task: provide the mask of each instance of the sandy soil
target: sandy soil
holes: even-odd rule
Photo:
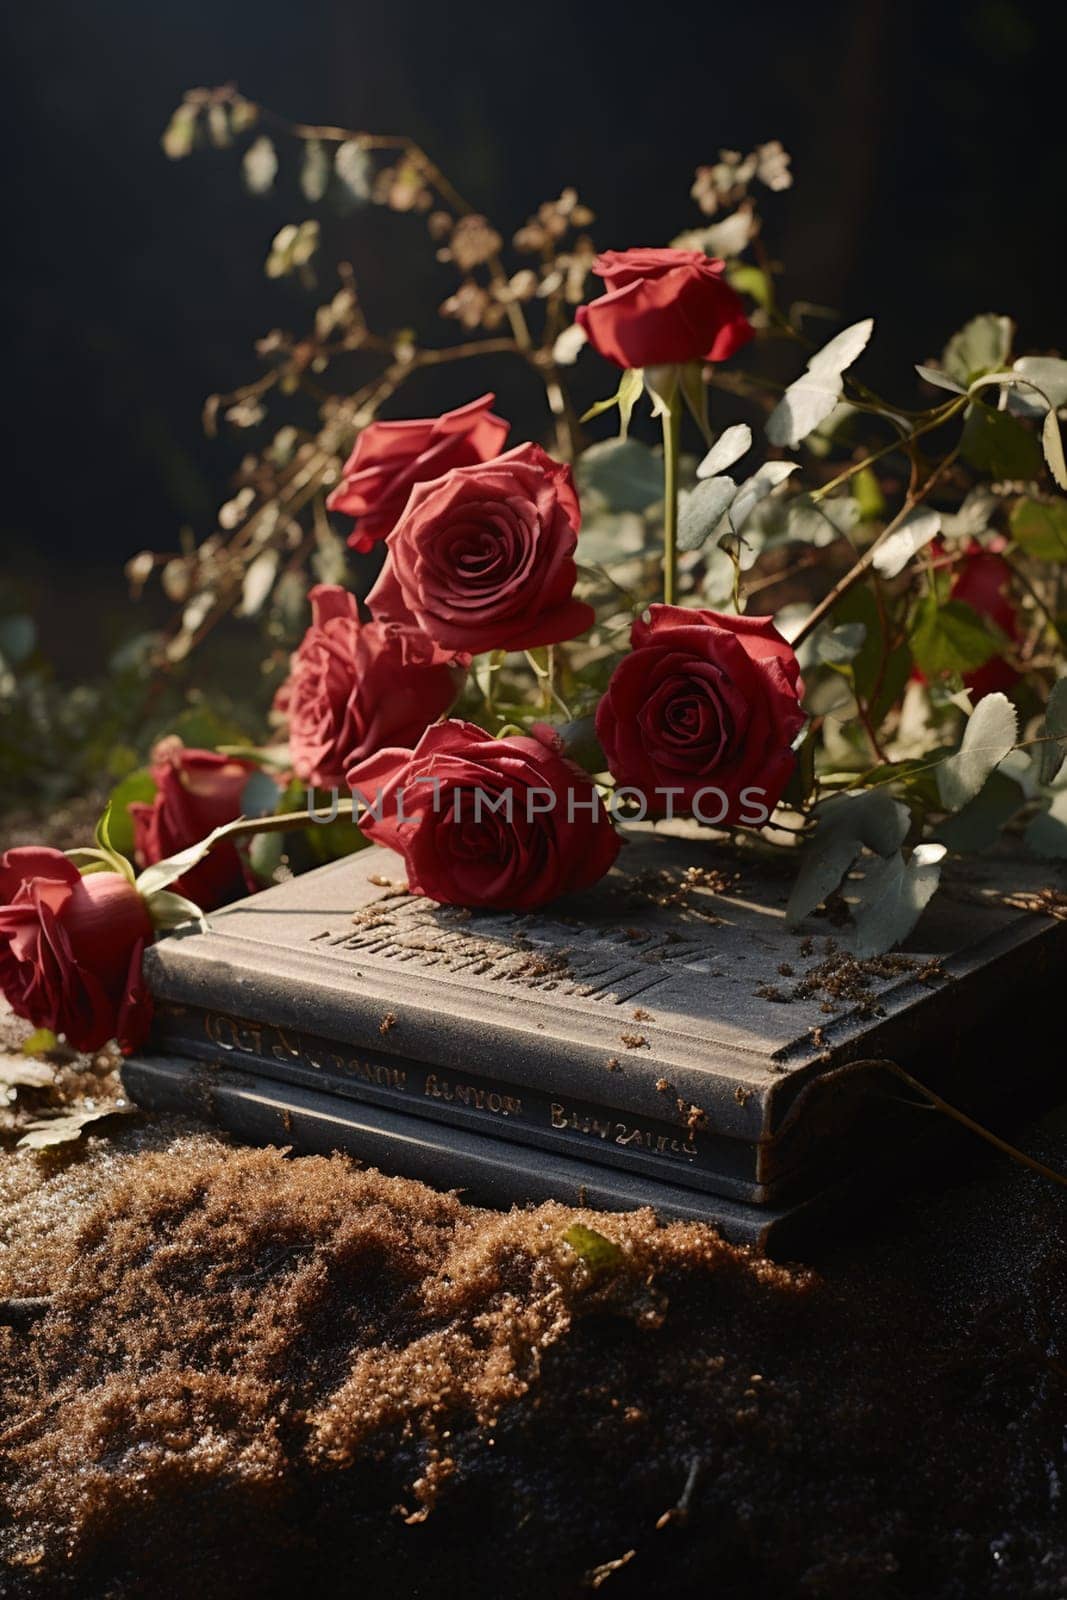
[[[1,1331],[4,1551],[0,1593],[16,1596],[280,1596],[293,1590],[383,1596],[624,1596],[1047,1597],[1067,1595],[1064,1191],[967,1141],[850,1242],[828,1240],[815,1270],[762,1263],[695,1225],[658,1226],[649,1214],[602,1216],[552,1205],[502,1216],[348,1162],[241,1148],[180,1120],[119,1116],[48,1152],[14,1149],[20,1126],[41,1110],[109,1102],[117,1087],[109,1059],[61,1065],[52,1087],[18,1089],[0,1157],[0,1296],[48,1296],[46,1314]],[[1067,1167],[1067,1116],[1060,1113],[1019,1134],[1032,1153]],[[22,1030],[6,1020],[9,1053]]]

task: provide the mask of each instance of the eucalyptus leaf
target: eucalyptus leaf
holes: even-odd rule
[[[1019,783],[998,770],[992,772],[978,793],[959,812],[942,823],[937,830],[937,839],[952,851],[964,854],[977,853],[994,846],[1003,828],[1017,813],[1027,799]]]
[[[712,478],[724,472],[737,461],[752,447],[752,432],[747,424],[740,423],[727,428],[713,445],[695,471],[698,479]]]
[[[842,391],[842,375],[864,350],[873,332],[873,319],[866,319],[845,329],[808,360],[805,374],[789,386],[767,421],[766,428],[767,438],[776,445],[794,448],[829,416],[839,401]]]
[[[334,158],[334,172],[350,202],[361,204],[372,199],[374,170],[371,156],[361,145],[358,140],[350,139],[338,145]]]
[[[946,853],[944,844],[924,843],[916,846],[907,862],[899,851],[892,857],[871,859],[863,878],[853,909],[854,930],[850,942],[851,950],[861,958],[884,954],[908,937],[938,887],[942,862]]]
[[[915,510],[878,546],[873,557],[873,565],[880,574],[888,579],[898,576],[917,553],[928,545],[941,529],[941,518],[938,512],[921,506]]]
[[[1046,859],[1067,859],[1067,787],[1056,792],[1050,807],[1033,818],[1024,832],[1024,842],[1032,853]]]
[[[184,926],[201,932],[207,929],[207,923],[201,908],[193,901],[172,891],[160,890],[152,896],[148,907],[153,926],[162,934]]]
[[[767,461],[757,472],[742,483],[730,506],[728,514],[729,526],[735,534],[741,534],[750,514],[754,508],[799,469],[799,463],[776,461]],[[716,480],[704,480],[711,483]]]
[[[245,818],[272,816],[277,810],[279,794],[278,784],[273,777],[263,770],[256,770],[250,774],[242,790],[240,805],[240,814]]]
[[[1048,357],[1024,356],[1013,362],[1012,371],[1034,387],[1019,386],[1013,387],[1009,401],[1011,408],[1021,414],[1034,417],[1043,415],[1050,405],[1057,410],[1067,405],[1067,360]]]
[[[972,319],[950,339],[942,354],[942,366],[946,375],[966,388],[979,376],[991,370],[1005,366],[1008,360],[1014,335],[1014,325],[1010,317],[986,312]]]
[[[682,497],[679,511],[677,545],[680,552],[698,550],[719,526],[738,492],[736,483],[727,475],[702,480]]]
[[[1062,677],[1052,688],[1040,732],[1041,736],[1048,741],[1037,748],[1038,780],[1045,785],[1053,783],[1067,758],[1067,677]]]
[[[576,474],[581,491],[592,490],[600,494],[613,511],[643,512],[663,498],[663,462],[642,442],[628,438],[613,438],[590,445],[580,456],[576,465]]]
[[[961,395],[967,392],[966,388],[942,370],[922,365],[917,363],[915,370],[924,381],[936,387]]]
[[[883,787],[852,794],[842,794],[822,803],[816,810],[817,829],[805,849],[786,913],[787,923],[792,926],[814,911],[828,896],[837,890],[864,847],[880,856],[888,856],[899,849],[910,826],[910,814],[907,807],[895,799]]]
[[[1014,706],[1003,693],[991,693],[981,699],[967,723],[959,751],[939,765],[937,772],[938,791],[945,809],[956,811],[976,797],[991,773],[1015,746],[1017,739],[1017,716]]]

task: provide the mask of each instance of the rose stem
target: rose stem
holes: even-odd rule
[[[664,535],[663,558],[663,598],[665,604],[674,605],[676,597],[677,573],[678,470],[682,407],[679,389],[676,385],[662,413],[664,456]]]

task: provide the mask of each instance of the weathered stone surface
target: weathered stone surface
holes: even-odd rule
[[[796,932],[784,925],[789,876],[710,842],[649,831],[635,834],[609,878],[578,900],[532,915],[458,911],[405,894],[400,859],[375,849],[267,891],[213,916],[209,933],[165,940],[148,954],[149,978],[160,1006],[150,1053],[172,1064],[157,1069],[157,1093],[178,1094],[175,1058],[195,1058],[197,1094],[221,1071],[229,1072],[231,1118],[286,1082],[316,1098],[306,1125],[328,1140],[331,1106],[351,1125],[337,1140],[377,1161],[396,1131],[356,1127],[373,1109],[437,1126],[411,1130],[418,1175],[462,1184],[464,1141],[448,1143],[442,1126],[494,1142],[486,1168],[511,1169],[511,1194],[554,1192],[581,1176],[558,1174],[539,1189],[533,1169],[548,1172],[549,1158],[616,1169],[596,1182],[690,1189],[705,1212],[715,1196],[781,1211],[858,1167],[920,1121],[873,1060],[894,1058],[946,1093],[982,1087],[971,1049],[984,1020],[1065,969],[1067,923],[1022,908],[1048,877],[1023,863],[983,863],[948,876],[905,953],[858,965],[840,951],[836,930],[823,918]],[[132,1073],[131,1092],[152,1098],[152,1087]]]

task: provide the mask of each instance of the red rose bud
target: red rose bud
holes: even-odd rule
[[[1012,568],[999,552],[1003,546],[982,547],[977,541],[971,541],[958,568],[950,592],[950,599],[966,602],[977,613],[988,620],[1013,643],[1019,640],[1018,613],[1010,593]],[[975,703],[989,693],[1008,691],[1018,681],[1020,673],[1006,660],[998,654],[971,672],[964,674],[964,681]]]
[[[668,249],[636,249],[620,252],[607,251],[596,258],[592,271],[605,280],[608,292],[577,310],[577,321],[599,353],[620,366],[629,369],[702,361],[725,361],[754,336],[741,299],[724,280],[725,263],[696,251]]]
[[[15,848],[0,856],[0,989],[16,1014],[36,1026],[64,1035],[73,1049],[95,1051],[115,1037],[125,1051],[136,1047],[146,1035],[152,1006],[141,976],[141,957],[154,932],[145,905],[131,881],[122,874],[102,871],[83,876],[62,852],[46,847]]]
[[[631,651],[617,666],[597,710],[596,729],[610,768],[619,785],[636,790],[645,800],[650,815],[693,813],[700,821],[750,825],[765,821],[781,796],[796,763],[791,745],[806,720],[799,703],[802,687],[796,655],[768,618],[726,615],[666,605],[652,605],[648,619],[634,622]]]
[[[359,820],[364,831],[378,842],[403,854],[411,890],[441,903],[529,911],[567,893],[590,887],[611,868],[620,841],[588,775],[538,739],[519,735],[495,740],[475,725],[452,719],[428,729],[414,751],[386,750],[350,769],[345,781],[371,810]]]
[[[344,467],[342,481],[327,498],[327,508],[358,519],[348,542],[350,546],[365,553],[387,537],[397,522],[415,485],[438,477],[452,469],[493,459],[502,449],[510,424],[490,412],[495,396],[490,394],[436,418],[372,423],[361,432]]]
[[[582,633],[594,621],[593,607],[572,598],[577,574],[574,556],[581,513],[570,469],[554,461],[537,444],[524,444],[486,464],[455,469],[433,483],[417,486],[388,540],[389,558],[367,601],[374,615],[412,620],[443,648],[475,654],[492,649],[517,650],[561,642]]]
[[[313,621],[293,658],[291,676],[278,697],[290,720],[290,753],[296,774],[313,786],[329,788],[343,784],[346,767],[385,746],[414,745],[427,726],[450,708],[461,690],[467,658],[444,654],[411,622],[361,621],[354,596],[337,586],[319,585],[310,592]]]
[[[258,769],[255,763],[200,749],[186,749],[178,737],[162,739],[154,748],[151,772],[158,791],[150,803],[133,802],[127,806],[134,825],[135,856],[140,867],[150,866],[194,844],[220,826],[242,816],[242,797],[249,779]],[[255,884],[234,844],[225,843],[215,847],[203,861],[170,886],[173,892],[190,899],[206,911],[245,895]]]

